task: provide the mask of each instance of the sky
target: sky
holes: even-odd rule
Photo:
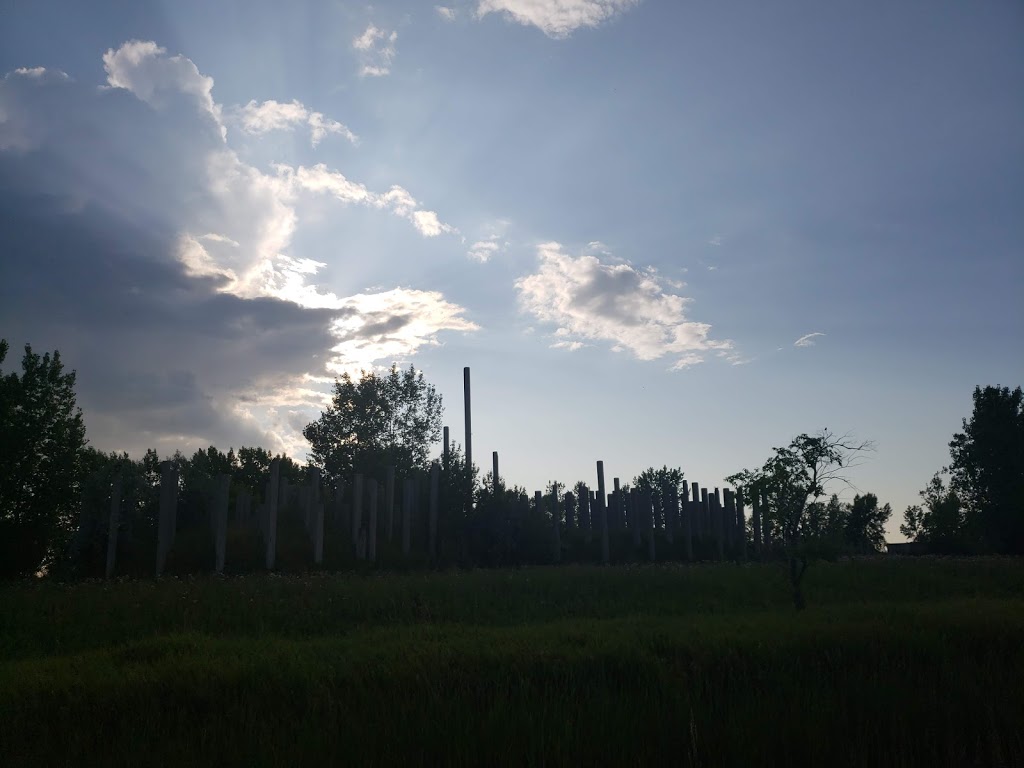
[[[8,371],[26,342],[39,352],[57,349],[76,380],[91,445],[132,454],[260,445],[304,459],[303,426],[318,417],[340,372],[413,364],[443,396],[452,436],[463,443],[462,368],[472,368],[473,456],[485,472],[498,450],[502,477],[531,491],[551,480],[594,482],[596,459],[624,483],[648,466],[682,466],[688,480],[715,487],[741,468],[758,466],[796,435],[825,428],[874,443],[839,495],[872,492],[895,509],[888,538],[898,541],[901,512],[949,458],[948,442],[970,413],[975,385],[1024,385],[1024,7],[1018,1],[838,3],[633,0],[451,0],[447,3],[214,0],[57,2],[0,0],[0,336],[11,342]]]

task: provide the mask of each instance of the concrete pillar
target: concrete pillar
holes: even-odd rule
[[[215,552],[215,572],[222,575],[225,566],[226,548],[226,535],[231,478],[231,474],[221,474],[217,477],[213,502],[213,513]]]
[[[564,515],[566,528],[567,532],[573,529],[573,511],[575,504],[575,495],[571,492],[566,492],[564,495]]]
[[[450,434],[448,426],[443,426],[443,470],[447,473],[450,467]]]
[[[680,521],[684,543],[685,556],[688,562],[692,562],[693,558],[693,546],[692,507],[688,497],[688,485],[684,482],[682,485],[682,497],[680,501],[680,507],[681,517]]]
[[[111,501],[107,543],[105,575],[107,579],[112,577],[115,566],[118,534],[120,521],[120,511],[122,491],[122,477],[120,473],[113,478],[111,493]]]
[[[270,470],[270,490],[267,503],[266,526],[264,537],[266,548],[266,569],[271,570],[275,567],[276,555],[277,525],[281,494],[280,459],[275,458],[271,461]]]
[[[367,528],[367,555],[370,562],[376,563],[377,536],[378,520],[378,483],[376,478],[367,478],[368,501],[369,509]]]
[[[439,503],[440,468],[436,461],[431,463],[430,476],[429,503],[429,531],[428,535],[429,555],[432,562],[436,562],[437,558],[437,547]]]
[[[625,527],[625,523],[620,488],[620,479],[616,476],[613,480],[613,491],[614,501],[613,510],[616,530],[623,530]]]
[[[761,507],[761,496],[759,491],[755,489],[751,491],[752,497],[752,512],[753,520],[752,524],[753,530],[754,546],[755,556],[760,558],[762,551],[762,530]]]
[[[496,500],[498,496],[499,486],[499,459],[498,452],[494,451],[492,454],[492,494]]]
[[[677,488],[671,484],[667,483],[662,495],[665,520],[666,541],[670,545],[674,544],[675,535],[679,512],[679,504]]]
[[[356,473],[354,480],[352,506],[351,532],[353,545],[355,550],[355,556],[360,560],[358,552],[359,548],[360,532],[363,527],[363,492],[364,480],[361,473]]]
[[[747,559],[746,522],[744,499],[740,493],[735,495],[738,532],[738,544],[740,557],[743,561]]]
[[[607,507],[607,492],[605,482],[604,468],[603,461],[598,460],[596,464],[598,483],[598,510],[600,527],[602,562],[604,564],[608,564],[610,560],[609,533]]]
[[[634,549],[639,549],[642,542],[641,534],[643,526],[642,511],[642,507],[637,489],[631,487],[627,501],[629,505],[633,545]]]
[[[580,526],[583,530],[584,534],[584,541],[586,545],[590,545],[592,535],[591,528],[590,493],[588,487],[584,486],[580,492],[578,501]]]
[[[645,523],[648,546],[648,560],[653,563],[656,559],[655,541],[656,527],[654,524],[655,520],[655,501],[653,493],[650,490],[642,494],[643,512],[643,518]]]
[[[698,483],[692,481],[691,486],[691,504],[690,509],[691,515],[692,533],[694,538],[702,541],[704,537],[704,533],[702,523],[703,512],[700,502],[700,491]]]
[[[464,368],[464,403],[465,425],[465,440],[466,462],[467,469],[471,471],[473,466],[472,457],[472,440],[471,417],[470,371],[468,366]],[[467,500],[467,509],[471,501]]]
[[[385,523],[387,540],[389,544],[393,542],[394,524],[395,488],[395,468],[392,464],[386,467],[385,482]]]
[[[166,559],[175,537],[176,527],[176,516],[178,485],[177,471],[172,462],[166,461],[161,463],[161,478],[159,508],[156,572],[157,577],[162,574],[166,564]]]
[[[411,543],[411,524],[414,490],[414,485],[412,477],[405,477],[403,487],[402,524],[402,554],[406,556],[410,555]]]
[[[721,501],[719,489],[715,487],[713,493],[709,498],[709,502],[717,546],[717,557],[720,561],[724,559],[725,543],[725,516]]]

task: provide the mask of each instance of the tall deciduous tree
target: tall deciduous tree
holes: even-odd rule
[[[665,465],[659,469],[650,466],[633,479],[632,486],[643,492],[649,492],[659,508],[663,502],[662,496],[666,491],[671,492],[674,488],[677,498],[681,498],[684,476],[684,472],[679,468],[670,468]]]
[[[412,366],[403,371],[394,366],[384,375],[363,371],[356,382],[346,373],[335,382],[331,403],[318,419],[305,427],[303,434],[311,444],[310,461],[332,480],[347,479],[355,472],[376,474],[389,464],[394,465],[400,475],[427,466],[430,445],[441,438],[442,397]]]
[[[823,553],[823,543],[818,530],[820,520],[818,499],[823,496],[828,486],[837,482],[849,484],[847,473],[864,451],[872,449],[871,443],[856,441],[847,435],[838,436],[826,429],[814,435],[800,434],[787,447],[774,449],[774,454],[760,469],[746,469],[725,479],[736,486],[742,497],[751,499],[760,494],[762,521],[768,523],[781,541],[787,558],[794,605],[800,611],[805,605],[802,589],[802,580],[811,561]]]
[[[951,486],[964,506],[970,527],[985,546],[996,550],[1017,553],[1024,553],[1024,394],[1019,386],[1015,389],[986,386],[976,387],[973,394],[974,408],[970,419],[963,419],[963,432],[955,434],[950,444],[951,460]]]
[[[957,493],[945,486],[940,473],[936,473],[925,488],[919,493],[925,505],[911,505],[904,511],[904,522],[900,527],[900,533],[914,541],[927,543],[937,551],[949,552],[962,550],[970,538],[967,532],[967,521],[963,506]]]
[[[33,573],[65,546],[72,530],[78,506],[79,456],[85,444],[85,429],[81,412],[77,407],[74,389],[75,372],[64,373],[59,353],[38,355],[26,344],[20,376],[15,372],[0,376],[0,575],[10,576]],[[6,340],[0,340],[0,365],[9,349]]]

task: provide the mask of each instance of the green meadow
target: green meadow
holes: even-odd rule
[[[815,564],[806,576],[807,611],[794,612],[781,564],[606,567],[571,566],[512,570],[320,573],[57,583],[46,580],[0,585],[0,752],[4,766],[84,765],[763,765],[1024,765],[1024,561],[1017,559],[879,559]]]

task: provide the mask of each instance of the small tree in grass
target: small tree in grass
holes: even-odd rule
[[[745,469],[727,478],[744,498],[760,497],[762,519],[778,534],[788,565],[794,605],[798,611],[806,607],[801,584],[810,562],[831,554],[830,539],[822,537],[817,513],[820,507],[818,501],[825,493],[827,487],[837,482],[849,485],[847,471],[856,464],[859,456],[873,447],[871,443],[858,441],[847,435],[838,436],[826,429],[814,435],[800,434],[786,447],[774,449],[774,455],[759,469]]]

